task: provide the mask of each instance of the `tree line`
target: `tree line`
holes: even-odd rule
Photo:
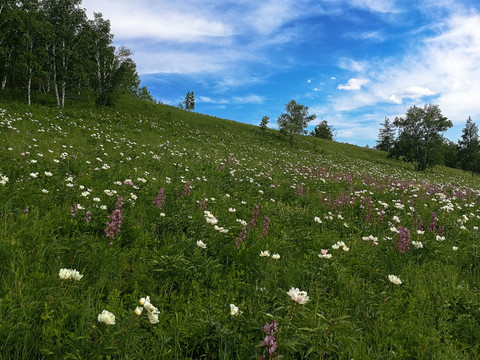
[[[29,105],[32,101],[32,93],[37,92],[54,96],[58,107],[64,107],[66,98],[92,92],[98,105],[112,105],[119,94],[126,93],[154,103],[155,101],[146,87],[140,87],[140,81],[135,64],[131,57],[131,51],[123,47],[117,49],[112,45],[113,41],[109,20],[104,19],[101,13],[95,13],[93,19],[89,20],[81,6],[81,0],[1,0],[0,5],[0,91],[15,90],[23,91]]]
[[[389,157],[414,163],[418,170],[425,170],[436,165],[444,165],[455,168],[459,168],[473,173],[480,172],[480,144],[477,126],[469,116],[467,120],[460,140],[456,143],[445,138],[442,133],[452,127],[453,123],[442,114],[438,105],[427,104],[422,107],[413,106],[408,109],[404,117],[396,117],[392,123],[387,116],[381,125],[377,142],[376,149],[386,151]]]

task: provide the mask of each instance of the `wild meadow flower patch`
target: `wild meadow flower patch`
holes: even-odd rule
[[[6,107],[0,111],[0,358],[25,359],[49,358],[84,359],[123,358],[166,359],[474,359],[480,352],[480,253],[478,229],[480,225],[480,179],[460,171],[438,167],[421,174],[409,164],[386,159],[382,152],[300,136],[294,147],[274,132],[162,106],[124,110],[59,110],[37,107],[25,111]]]

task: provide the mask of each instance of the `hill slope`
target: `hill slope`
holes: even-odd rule
[[[271,129],[264,134],[257,127],[183,111],[168,106],[132,103],[111,110],[28,108],[6,102],[0,106],[0,171],[3,179],[0,188],[0,323],[1,355],[6,358],[78,358],[245,359],[283,355],[285,359],[386,358],[447,359],[474,358],[480,341],[478,281],[478,180],[461,171],[439,167],[425,173],[414,172],[409,164],[388,160],[383,152],[301,136],[293,149]]]

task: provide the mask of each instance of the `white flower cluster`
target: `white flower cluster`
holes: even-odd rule
[[[144,307],[138,306],[137,306],[135,310],[135,315],[140,316],[144,309],[147,311],[148,319],[151,324],[155,324],[159,322],[158,316],[161,312],[156,307],[151,304],[149,295],[144,298],[140,298],[139,303]]]
[[[205,210],[204,213],[204,217],[207,223],[212,225],[216,225],[218,223],[218,219],[209,211]]]
[[[269,250],[264,250],[266,251],[261,251],[260,253],[260,257],[270,257],[275,260],[279,260],[280,259],[280,255],[279,254],[275,254],[271,255]]]
[[[107,325],[114,325],[115,323],[115,315],[112,313],[106,310],[103,310],[101,314],[98,315],[98,321],[101,322],[105,323]]]
[[[206,249],[207,247],[205,243],[201,240],[198,240],[197,239],[196,244],[199,248]]]
[[[336,244],[332,245],[332,249],[337,249],[341,248],[345,251],[349,251],[349,247],[347,247],[343,241],[338,241]]]
[[[322,222],[322,220],[318,217],[314,217],[314,222],[321,224]]]
[[[318,254],[318,255],[320,258],[329,259],[332,257],[332,254],[330,254],[329,255],[328,250],[324,249],[321,249],[321,254]]]
[[[62,279],[71,279],[79,281],[83,276],[77,270],[73,269],[62,268],[59,272],[59,277]]]
[[[6,184],[9,180],[10,179],[6,176],[0,173],[0,185],[6,185]]]
[[[244,220],[240,219],[236,219],[236,222],[239,223],[244,227],[248,226],[247,225],[247,222]]]
[[[411,241],[411,243],[416,249],[420,249],[423,248],[423,243],[420,241]]]
[[[398,276],[394,275],[388,275],[388,277],[389,281],[396,285],[401,285],[402,283],[402,282]]]
[[[306,304],[309,300],[309,296],[308,296],[306,291],[301,291],[297,288],[293,288],[293,286],[287,293],[293,301],[294,301],[300,304]]]

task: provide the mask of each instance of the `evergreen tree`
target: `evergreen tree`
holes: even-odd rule
[[[308,122],[312,121],[316,118],[316,114],[308,115],[308,107],[298,103],[294,100],[291,100],[286,106],[286,113],[282,113],[277,120],[278,125],[281,133],[287,135],[289,138],[290,145],[293,146],[293,138],[295,134],[305,134],[306,132],[305,128],[307,127]]]
[[[264,116],[261,121],[259,125],[260,129],[263,131],[265,131],[267,129],[270,117],[266,116]]]
[[[383,128],[380,128],[377,143],[375,147],[378,150],[384,151],[390,153],[393,147],[395,140],[395,130],[388,117],[385,117],[385,121],[381,124]]]
[[[323,139],[332,140],[334,139],[333,132],[331,126],[329,126],[327,121],[326,120],[322,120],[314,129],[310,134],[312,136]]]
[[[472,121],[471,117],[469,117],[463,130],[461,138],[458,143],[458,156],[461,168],[466,171],[471,171],[472,173],[480,171],[480,145],[478,131],[478,126]]]
[[[190,92],[188,92],[183,103],[184,103],[185,106],[184,107],[185,110],[194,110],[195,108],[195,103],[194,92],[192,91]]]

